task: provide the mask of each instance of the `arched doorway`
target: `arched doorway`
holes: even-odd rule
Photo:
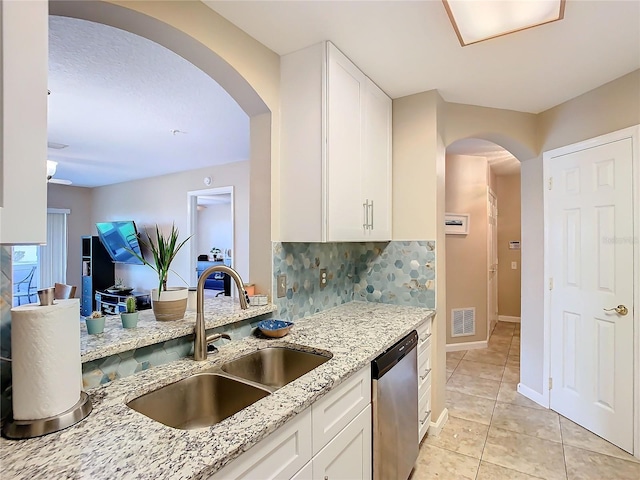
[[[507,150],[494,142],[477,138],[466,138],[454,142],[446,149],[445,218],[447,276],[447,343],[451,348],[454,344],[465,343],[467,348],[483,347],[496,324],[499,316],[505,321],[519,321],[520,313],[520,188],[520,161]],[[448,227],[447,220],[468,222],[464,230]],[[498,221],[498,205],[505,211]],[[457,219],[461,215],[465,215],[464,219]]]
[[[260,291],[271,292],[271,224],[278,220],[271,218],[272,191],[271,186],[272,159],[278,142],[277,130],[271,127],[278,124],[277,116],[279,65],[278,56],[255,41],[200,2],[191,2],[178,4],[170,2],[144,2],[123,6],[105,2],[82,2],[63,1],[50,3],[50,14],[78,18],[108,25],[137,34],[170,49],[198,67],[223,87],[250,117],[250,159],[251,163],[250,184],[251,196],[249,218],[250,226],[249,269],[252,280]]]

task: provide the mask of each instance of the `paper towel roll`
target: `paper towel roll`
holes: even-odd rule
[[[12,389],[13,417],[17,420],[35,420],[57,415],[71,408],[79,401],[82,384],[80,349],[80,316],[78,299],[57,300],[53,306],[42,306],[32,304],[15,307],[11,311],[12,332],[11,336],[12,358]]]

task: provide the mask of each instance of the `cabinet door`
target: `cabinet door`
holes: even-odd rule
[[[364,198],[362,194],[362,144],[363,104],[367,79],[361,71],[331,43],[327,43],[328,53],[326,96],[326,144],[324,168],[325,188],[324,204],[326,241],[355,241],[364,239]]]
[[[391,154],[391,129],[392,101],[380,88],[367,78],[363,134],[363,159],[362,163],[363,193],[368,204],[368,215],[370,227],[364,231],[368,239],[378,241],[391,240],[391,177],[392,173]]]
[[[311,406],[313,427],[313,454],[317,453],[334,437],[354,419],[364,407],[371,402],[371,369],[369,364],[318,401]]]
[[[289,479],[311,460],[311,411],[306,410],[284,425],[210,477],[209,480],[256,479],[266,480],[271,479]]]
[[[297,472],[291,479],[292,480],[312,480],[312,461],[309,461],[306,465]]]
[[[372,442],[371,433],[371,408],[370,403],[360,414],[313,458],[313,480],[334,480],[371,479]]]
[[[48,14],[48,1],[2,1],[0,5],[0,37],[2,64],[2,78],[0,82],[0,127],[3,131],[0,142],[0,244],[38,244],[46,242],[47,198],[46,164],[47,148]]]

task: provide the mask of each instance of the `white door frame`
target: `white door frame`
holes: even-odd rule
[[[550,255],[546,253],[550,251],[550,230],[548,221],[550,217],[549,196],[549,174],[551,167],[550,163],[554,157],[571,153],[624,139],[631,138],[632,142],[633,195],[634,213],[634,238],[629,240],[634,242],[634,254],[633,277],[635,286],[633,319],[634,331],[634,417],[634,456],[640,459],[640,379],[640,334],[640,215],[640,182],[640,125],[631,127],[552,150],[543,153],[544,213],[544,277],[545,281],[544,294],[544,323],[543,334],[544,338],[543,365],[543,371],[549,379],[551,375],[550,326],[550,312],[551,302],[548,282],[551,277]],[[541,404],[549,408],[550,404],[550,395],[549,382],[544,378],[542,395],[539,399]]]
[[[197,200],[198,196],[204,196],[226,194],[230,194],[231,198],[231,241],[232,245],[231,250],[231,267],[234,268],[234,260],[236,252],[235,239],[235,213],[234,190],[233,186],[220,187],[187,192],[187,229],[190,236],[196,236],[198,223],[197,220]],[[197,242],[189,241],[189,284],[196,287],[197,281]]]
[[[498,197],[492,189],[488,186],[487,191],[487,254],[487,282],[487,341],[489,340],[492,330],[492,326],[496,326],[498,319],[498,303],[497,292],[494,292],[491,287],[491,274],[490,269],[494,267],[493,260],[495,260],[494,285],[494,289],[498,291],[498,279],[497,232],[497,209]],[[493,197],[495,201],[496,207],[495,228],[493,233],[491,224],[489,220],[491,217],[491,203],[488,197]],[[494,312],[491,311],[491,305],[495,299]],[[496,254],[494,259],[494,242],[495,244]],[[495,324],[491,321],[495,318]]]

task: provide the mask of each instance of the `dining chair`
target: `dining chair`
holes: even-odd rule
[[[18,299],[18,305],[22,305],[22,299],[26,297],[27,299],[27,303],[32,303],[31,298],[33,295],[35,303],[37,296],[37,286],[34,285],[34,275],[37,268],[36,266],[33,266],[31,270],[24,279],[14,283],[13,296]]]
[[[75,298],[76,286],[58,283],[54,283],[54,299],[66,299]]]

